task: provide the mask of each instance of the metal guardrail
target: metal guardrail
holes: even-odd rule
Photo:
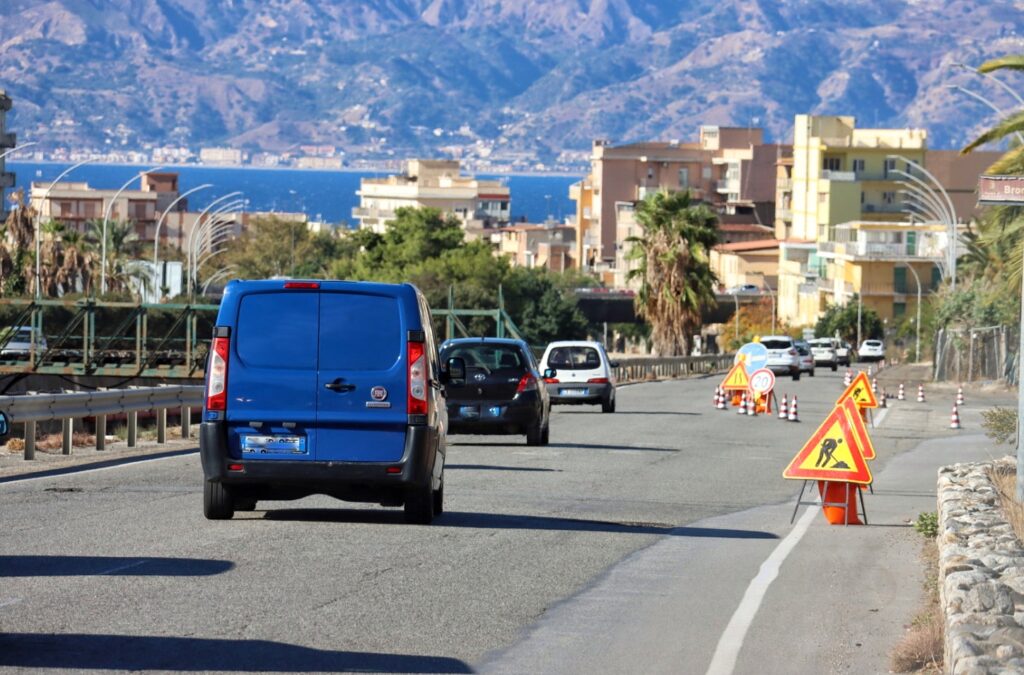
[[[167,386],[66,393],[47,393],[16,396],[0,396],[0,409],[6,412],[11,422],[25,424],[25,438],[24,459],[30,460],[35,458],[36,422],[62,420],[62,454],[71,455],[73,427],[72,422],[75,418],[96,417],[96,450],[104,450],[106,446],[106,423],[108,415],[126,414],[128,424],[127,435],[128,447],[135,447],[137,443],[137,421],[139,411],[154,410],[157,418],[157,443],[166,443],[167,409],[181,407],[182,437],[187,438],[190,433],[191,408],[203,405],[204,387],[195,385],[175,385]]]
[[[614,376],[618,382],[637,382],[654,379],[683,377],[701,374],[709,374],[726,370],[733,365],[734,354],[711,355],[682,357],[643,357],[615,359],[617,366],[614,370]]]

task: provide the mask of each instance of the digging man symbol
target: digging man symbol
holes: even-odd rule
[[[837,461],[833,466],[829,467],[829,463],[833,461],[833,455],[839,444],[843,442],[842,439],[827,438],[822,443],[815,465],[816,468],[830,468],[834,469],[845,468],[849,468],[844,461]]]

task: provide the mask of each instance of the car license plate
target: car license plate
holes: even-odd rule
[[[302,436],[278,436],[256,435],[243,435],[241,443],[243,453],[258,454],[307,454],[306,438]]]
[[[472,419],[479,418],[480,414],[479,406],[459,406],[459,416],[463,418]]]
[[[559,395],[564,396],[585,396],[589,394],[589,389],[585,388],[581,389],[559,389]]]

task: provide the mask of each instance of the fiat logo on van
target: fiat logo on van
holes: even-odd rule
[[[382,401],[386,399],[388,395],[386,388],[382,386],[376,386],[371,389],[371,396],[373,400],[378,401]]]

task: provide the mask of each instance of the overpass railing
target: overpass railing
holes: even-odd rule
[[[166,443],[167,409],[181,407],[182,438],[189,437],[192,407],[200,408],[203,403],[204,387],[193,385],[173,385],[171,386],[149,387],[67,393],[43,393],[15,396],[0,396],[0,409],[6,412],[11,422],[25,424],[24,459],[30,460],[35,458],[37,422],[61,420],[62,424],[62,453],[69,456],[72,450],[73,420],[77,418],[95,417],[96,450],[104,450],[106,446],[106,422],[109,415],[126,415],[128,447],[136,447],[138,412],[143,411],[155,411],[157,420],[157,443]]]
[[[676,378],[709,374],[725,371],[733,365],[734,354],[711,355],[680,357],[641,357],[612,359],[617,363],[614,373],[616,380],[621,383],[642,381],[655,379]]]

